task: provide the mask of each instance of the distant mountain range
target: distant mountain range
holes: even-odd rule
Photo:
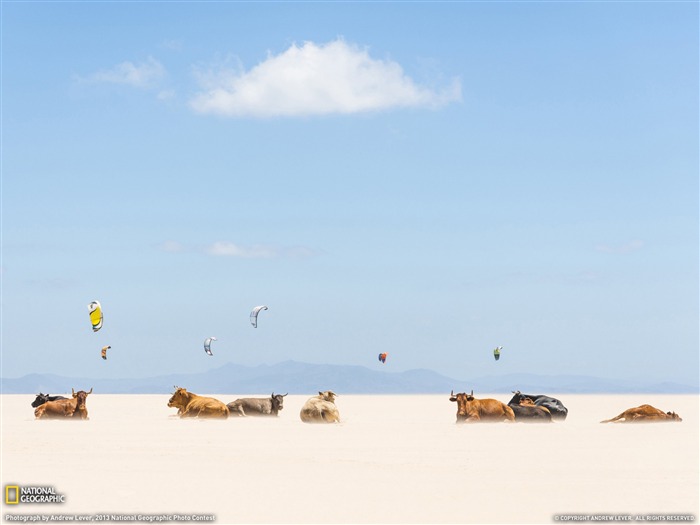
[[[376,371],[361,366],[312,364],[293,361],[286,361],[273,365],[262,365],[251,367],[233,364],[227,364],[204,373],[174,374],[135,379],[109,379],[66,377],[50,374],[32,374],[17,378],[2,378],[0,393],[5,394],[60,393],[70,392],[71,388],[82,389],[94,388],[95,393],[112,394],[167,394],[173,392],[173,386],[177,385],[202,394],[265,394],[269,392],[307,394],[328,389],[345,394],[421,394],[471,391],[485,393],[508,393],[514,390],[530,393],[646,393],[698,394],[698,386],[667,382],[659,383],[643,381],[606,379],[588,376],[566,375],[551,376],[530,374],[509,374],[476,378],[467,381],[450,378],[426,369],[417,369],[401,372]]]

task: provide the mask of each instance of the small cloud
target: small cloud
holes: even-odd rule
[[[246,259],[260,259],[287,258],[298,259],[311,257],[316,255],[316,251],[304,246],[280,246],[260,244],[252,245],[248,246],[236,244],[229,241],[218,241],[208,245],[189,247],[173,240],[168,240],[156,246],[158,250],[169,253],[177,253],[194,252],[216,257],[226,257]]]
[[[157,99],[163,101],[167,101],[172,100],[176,98],[176,94],[174,90],[161,90],[157,95]]]
[[[641,250],[645,244],[640,240],[634,240],[620,245],[599,244],[595,247],[596,251],[604,253],[617,254],[627,254],[635,252]]]
[[[159,46],[160,48],[169,50],[174,51],[178,51],[182,50],[183,46],[181,41],[174,39],[168,39],[161,42]]]
[[[263,245],[241,246],[228,241],[219,241],[210,245],[205,248],[205,253],[215,256],[219,256],[239,258],[272,258],[279,255],[279,251],[272,247]]]
[[[186,251],[186,248],[180,243],[176,241],[169,240],[164,242],[156,247],[161,251],[172,253],[180,253]]]
[[[159,83],[166,75],[166,71],[163,65],[150,56],[147,61],[137,64],[127,61],[121,63],[107,70],[102,70],[85,77],[81,77],[80,80],[95,83],[103,83],[120,84],[138,88],[149,88]]]
[[[349,114],[403,107],[419,107],[436,108],[461,99],[461,88],[459,80],[455,79],[447,87],[438,91],[417,85],[396,62],[371,58],[368,51],[339,39],[323,45],[307,42],[300,46],[295,45],[278,55],[271,55],[248,72],[223,68],[213,72],[198,73],[198,79],[203,90],[191,100],[191,106],[196,112],[231,117],[259,117]]]

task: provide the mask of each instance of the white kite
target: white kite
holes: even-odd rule
[[[256,306],[252,311],[250,315],[250,320],[253,327],[257,328],[257,320],[259,312],[263,310],[268,310],[268,307],[264,305],[260,305],[262,306]]]

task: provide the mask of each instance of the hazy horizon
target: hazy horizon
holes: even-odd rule
[[[286,392],[298,394],[313,392],[330,388],[337,393],[389,395],[394,394],[446,394],[450,391],[475,391],[478,397],[489,391],[507,395],[516,390],[537,394],[551,394],[555,392],[570,394],[657,393],[678,394],[685,393],[698,394],[698,386],[673,382],[652,382],[636,379],[609,378],[583,375],[548,375],[521,373],[462,378],[450,377],[428,369],[415,369],[403,372],[381,372],[357,365],[345,366],[287,361],[270,366],[260,365],[251,367],[230,363],[206,372],[169,374],[138,378],[105,378],[55,375],[51,374],[30,374],[14,378],[2,378],[2,393],[13,394],[57,393],[77,389],[95,388],[96,392],[112,394],[146,394],[171,393],[173,383],[198,393],[237,392]]]

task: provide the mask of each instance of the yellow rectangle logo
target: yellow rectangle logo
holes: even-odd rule
[[[19,486],[13,486],[7,485],[5,492],[5,503],[9,505],[12,504],[19,504],[20,491]]]

